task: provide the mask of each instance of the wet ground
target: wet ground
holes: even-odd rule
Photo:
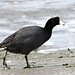
[[[6,37],[19,29],[23,27],[28,26],[35,25],[44,27],[44,26],[46,22],[49,18],[54,16],[58,16],[65,22],[65,26],[58,26],[53,29],[53,34],[50,40],[43,45],[43,46],[38,49],[40,51],[34,52],[32,52],[29,56],[29,60],[31,67],[36,66],[35,68],[25,69],[22,68],[26,66],[26,64],[24,59],[24,55],[17,54],[17,55],[12,53],[8,53],[7,60],[8,65],[12,68],[10,70],[6,69],[4,70],[2,66],[2,59],[4,55],[4,52],[0,52],[0,75],[34,75],[75,75],[75,47],[75,40],[74,42],[75,36],[75,1],[73,0],[69,1],[71,0],[51,0],[53,1],[46,0],[42,1],[44,0],[37,1],[39,0],[21,0],[23,1],[17,0],[3,0],[1,1],[0,2],[0,42]],[[74,53],[70,53],[67,49],[68,48],[70,48]],[[38,67],[39,65],[39,69]],[[60,51],[57,51],[58,50]]]
[[[0,64],[0,75],[17,75],[15,74],[19,75],[23,74],[21,75],[75,75],[75,60],[74,62],[75,58],[75,50],[70,50],[74,52],[72,54],[70,51],[66,50],[61,50],[59,51],[53,52],[46,54],[32,52],[29,56],[28,59],[29,57],[29,62],[32,68],[26,69],[28,68],[24,69],[23,69],[26,65],[24,58],[24,56],[23,55],[19,55],[8,53],[7,60],[7,62],[11,69],[6,69],[4,70],[1,63]],[[2,60],[3,59],[0,59],[0,63]]]

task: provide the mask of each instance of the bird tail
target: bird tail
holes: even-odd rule
[[[2,44],[0,42],[0,53],[1,51],[5,51],[5,50],[7,47],[2,48]]]
[[[0,49],[1,47],[1,42],[0,44]]]

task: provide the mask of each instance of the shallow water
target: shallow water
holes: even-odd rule
[[[75,37],[75,18],[74,20],[75,16],[75,1],[73,0],[65,0],[67,1],[63,0],[39,0],[41,1],[37,0],[0,0],[0,42],[6,37],[13,33],[19,29],[26,26],[30,26],[35,25],[44,27],[45,24],[48,19],[54,16],[60,16],[63,21],[64,21],[65,25],[66,26],[56,26],[53,30],[53,34],[50,40],[45,43],[41,48],[40,46],[40,51],[37,51],[43,53],[47,53],[53,50],[53,51],[58,50],[63,50],[61,49],[67,50],[67,48],[74,49],[75,49],[75,39],[74,41]]]

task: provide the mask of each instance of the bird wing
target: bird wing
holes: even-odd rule
[[[13,34],[9,36],[1,43],[0,42],[0,47],[7,47],[11,42],[13,40],[16,33]]]

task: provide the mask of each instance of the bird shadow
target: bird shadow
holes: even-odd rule
[[[30,67],[28,68],[41,68],[45,66],[32,66]],[[24,67],[23,69],[27,69],[28,67]]]

